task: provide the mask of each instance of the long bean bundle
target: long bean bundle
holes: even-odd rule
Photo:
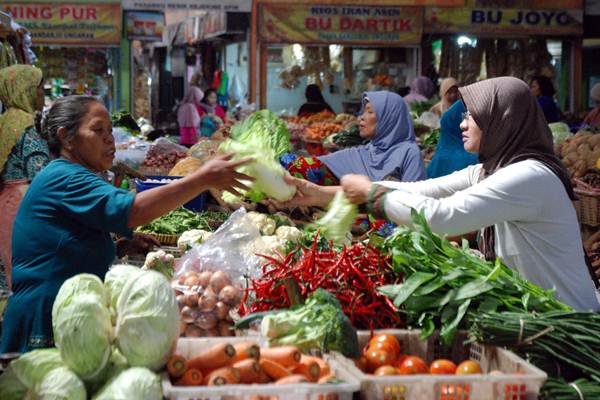
[[[596,382],[591,381],[584,379],[579,379],[568,384],[565,380],[549,378],[541,389],[540,396],[540,400],[585,400],[600,399],[600,385]]]
[[[540,314],[516,313],[505,312],[501,313],[494,312],[471,316],[472,325],[470,331],[471,339],[484,343],[508,347],[520,353],[528,354],[534,363],[538,360],[557,361],[558,365],[563,364],[577,371],[580,377],[586,377],[600,383],[600,360],[598,356],[600,352],[600,314],[589,312],[551,312]]]
[[[486,261],[473,254],[465,240],[462,247],[453,246],[448,240],[433,233],[423,215],[413,210],[412,214],[413,228],[400,227],[386,241],[384,246],[391,252],[394,271],[405,278],[402,284],[381,287],[379,291],[393,300],[395,307],[403,307],[402,312],[406,314],[406,321],[408,325],[421,328],[425,337],[436,328],[441,329],[441,338],[446,345],[451,343],[457,329],[464,326],[468,312],[510,311],[518,312],[529,311],[545,312],[556,310],[571,310],[568,306],[555,299],[551,290],[545,290],[521,277],[518,273],[497,260],[493,262]]]

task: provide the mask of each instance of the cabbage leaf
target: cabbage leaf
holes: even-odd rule
[[[47,373],[42,381],[35,389],[35,396],[31,396],[31,398],[43,400],[87,400],[87,394],[86,389],[82,381],[78,378],[76,374],[66,367],[59,367]]]
[[[358,215],[358,208],[348,200],[342,191],[338,191],[329,205],[326,214],[313,224],[313,228],[319,229],[321,234],[327,239],[332,241],[335,245],[350,244],[351,229]]]
[[[137,367],[128,369],[122,372],[107,382],[105,386],[97,393],[92,398],[92,400],[162,400],[162,390],[160,378],[149,369]]]
[[[0,377],[0,399],[5,400],[22,400],[31,391],[44,380],[45,376],[51,371],[64,365],[59,352],[57,349],[43,349],[39,350],[34,350],[23,355],[10,363],[8,367]]]

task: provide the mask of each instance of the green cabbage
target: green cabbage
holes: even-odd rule
[[[40,350],[34,350],[23,355],[10,363],[7,369],[0,377],[0,399],[5,400],[21,400],[31,391],[44,380],[45,375],[54,369],[65,366],[57,349],[42,349]]]
[[[61,312],[62,309],[70,304],[73,300],[75,298],[82,294],[92,295],[97,296],[98,302],[102,305],[108,305],[108,295],[101,280],[96,275],[88,274],[79,274],[66,280],[62,285],[56,297],[53,305],[52,316],[53,320],[57,318],[57,314]]]
[[[162,390],[160,378],[151,371],[145,368],[136,367],[125,370],[113,378],[97,393],[92,398],[92,400],[162,400]]]
[[[111,353],[112,327],[110,313],[107,307],[99,302],[97,296],[92,294],[80,294],[70,299],[69,305],[63,306],[55,301],[53,311],[60,310],[59,312],[53,312],[53,329],[55,343],[60,352],[65,364],[85,381],[94,381],[106,366]]]
[[[42,381],[35,389],[35,395],[31,398],[43,400],[87,400],[87,395],[85,387],[83,383],[72,371],[65,367],[60,367],[48,372]]]
[[[236,141],[242,143],[261,143],[260,147],[265,146],[273,150],[275,158],[278,158],[291,150],[290,134],[284,121],[275,115],[272,111],[265,109],[253,113],[244,121],[233,126],[231,130],[231,137]]]
[[[320,229],[320,233],[327,239],[332,241],[335,245],[350,244],[350,239],[351,229],[358,215],[358,209],[356,205],[350,203],[342,191],[338,191],[329,205],[326,214],[313,224],[314,228]]]
[[[117,303],[117,313],[116,336],[118,348],[131,366],[145,367],[154,370],[160,369],[167,361],[173,350],[179,334],[179,311],[174,292],[165,276],[155,271],[142,271],[139,275],[129,280],[123,289]]]
[[[130,265],[121,264],[123,265],[114,265],[106,274],[104,283],[109,299],[109,303],[112,309],[116,311],[117,300],[122,290],[129,278],[136,276],[141,272],[140,268]]]

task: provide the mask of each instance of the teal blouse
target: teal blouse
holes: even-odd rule
[[[41,347],[47,347],[53,344],[52,335],[51,312],[54,299],[60,287],[65,280],[79,273],[92,273],[103,279],[115,256],[115,247],[109,232],[125,235],[132,234],[127,225],[129,213],[135,195],[114,187],[82,166],[63,159],[53,161],[36,176],[25,195],[15,219],[13,231],[13,294],[9,299],[4,319],[0,352],[22,352]]]

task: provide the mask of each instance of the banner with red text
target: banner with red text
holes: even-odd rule
[[[0,5],[0,10],[10,13],[16,21],[31,32],[34,45],[54,45],[103,46],[118,45],[121,37],[122,23],[121,4],[84,3],[61,4],[53,3],[29,3],[25,4],[9,3]]]
[[[420,43],[423,29],[423,8],[417,7],[400,7],[341,5],[272,4],[259,4],[260,17],[259,32],[261,40],[269,43],[338,44],[371,45],[415,45]]]

